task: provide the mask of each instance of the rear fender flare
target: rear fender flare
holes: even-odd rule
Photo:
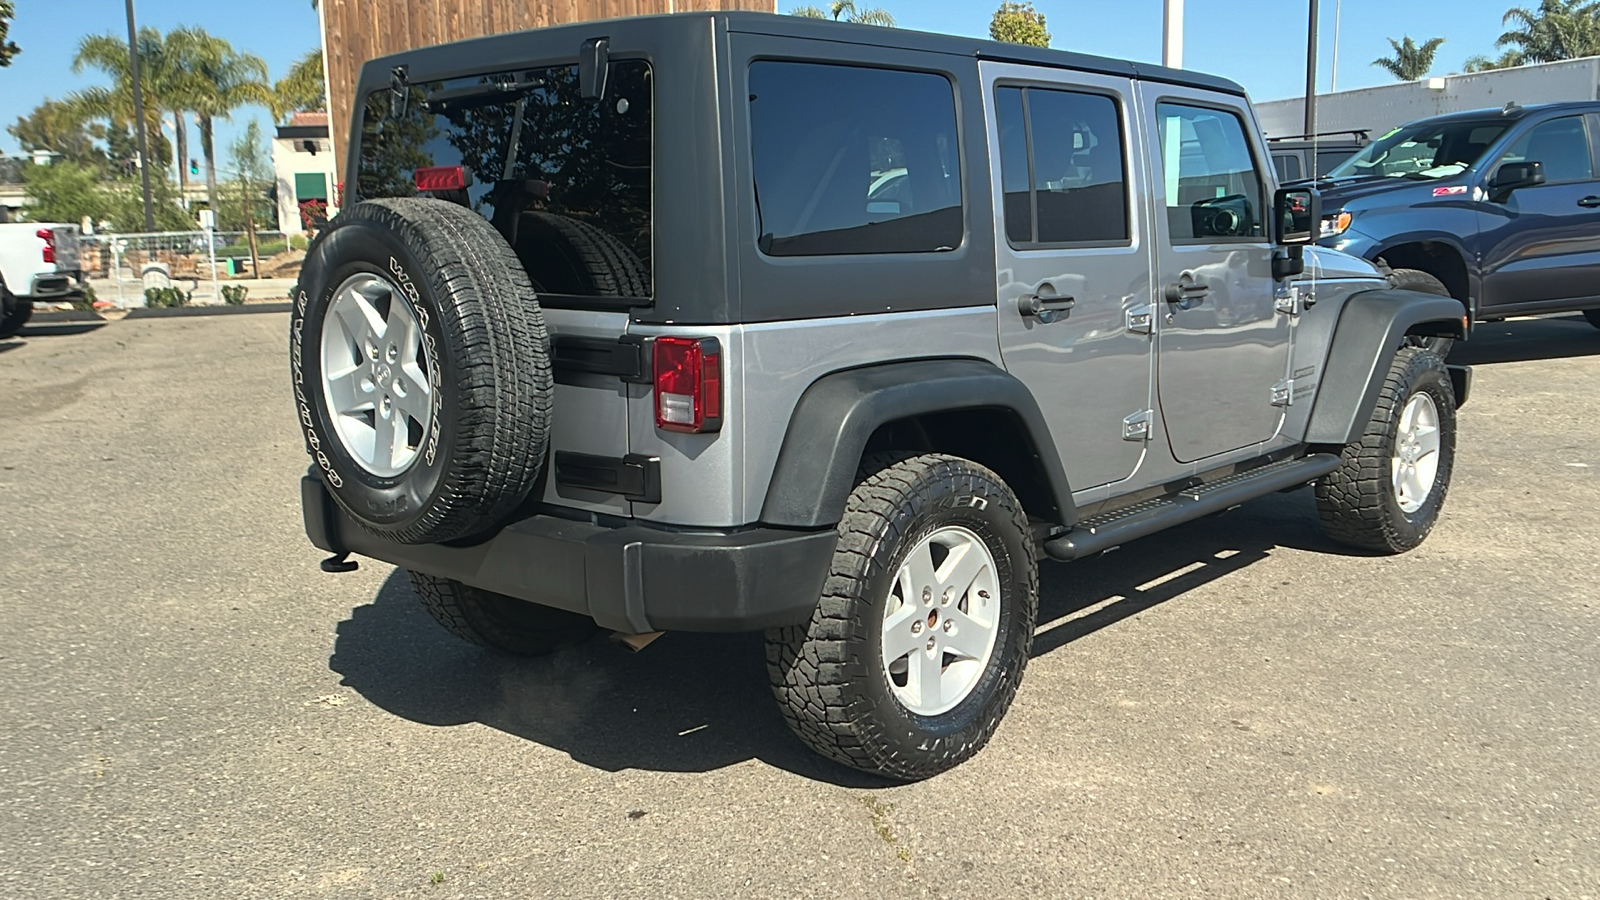
[[[1011,414],[1032,444],[1031,451],[1045,486],[1051,521],[1061,525],[1075,525],[1076,516],[1066,475],[1037,401],[1021,381],[990,362],[965,357],[897,362],[831,373],[810,384],[794,408],[764,501],[760,520],[767,525],[802,528],[835,526],[842,517],[869,439],[884,424],[921,415],[964,410],[999,410]]]

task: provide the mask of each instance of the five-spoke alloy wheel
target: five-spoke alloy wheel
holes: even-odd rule
[[[322,331],[323,392],[334,430],[347,454],[366,471],[385,479],[401,474],[415,461],[435,415],[430,373],[435,363],[427,352],[417,314],[394,285],[373,273],[352,274],[335,290]]]
[[[767,632],[768,672],[789,727],[813,750],[852,767],[903,781],[931,777],[973,756],[986,744],[1009,706],[1027,662],[1037,606],[1037,577],[1032,536],[1020,502],[997,474],[971,461],[941,454],[869,456],[840,522],[834,559],[817,607],[808,623]]]

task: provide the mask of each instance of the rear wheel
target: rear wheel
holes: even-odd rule
[[[520,656],[544,656],[585,641],[599,629],[596,623],[587,616],[543,606],[470,586],[454,580],[408,571],[413,587],[425,608],[444,628],[465,641]]]
[[[1037,573],[1027,518],[1011,490],[990,470],[961,458],[931,454],[900,460],[879,458],[849,497],[825,591],[809,623],[767,632],[767,660],[773,688],[789,727],[814,751],[853,768],[902,780],[927,779],[973,756],[987,743],[1010,704],[1029,656],[1037,604]]]
[[[1397,289],[1417,291],[1455,299],[1441,280],[1429,273],[1421,270],[1401,268],[1392,270],[1390,274],[1390,284]],[[1419,347],[1433,351],[1442,359],[1447,357],[1454,342],[1453,338],[1442,336],[1411,335],[1406,338],[1407,346]]]
[[[0,280],[0,339],[10,338],[18,334],[30,319],[33,311],[33,305],[31,301],[16,296],[10,292]]]

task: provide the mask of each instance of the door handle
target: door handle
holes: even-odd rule
[[[1164,289],[1164,300],[1182,310],[1188,310],[1200,305],[1211,290],[1207,284],[1196,281],[1191,272],[1184,272],[1177,282],[1167,285]]]
[[[1047,324],[1054,321],[1058,314],[1070,311],[1075,305],[1075,298],[1071,296],[1057,296],[1052,293],[1048,295],[1042,294],[1031,294],[1020,297],[1018,301],[1019,313],[1025,317],[1034,317]],[[1053,290],[1047,283],[1039,287],[1042,291]]]
[[[1589,208],[1593,208],[1600,207],[1600,196],[1590,195],[1578,200],[1577,204],[1582,207]]]

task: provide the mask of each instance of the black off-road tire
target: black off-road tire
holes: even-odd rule
[[[1454,299],[1442,281],[1430,273],[1415,269],[1401,268],[1392,270],[1389,275],[1390,284],[1395,289],[1416,291]],[[1407,345],[1432,350],[1442,359],[1447,357],[1454,342],[1453,338],[1445,336],[1433,336],[1413,335],[1406,338]]]
[[[547,212],[522,213],[517,232],[518,251],[539,292],[595,296],[646,297],[650,295],[650,275],[647,267],[626,245],[608,233],[576,219]]]
[[[1357,548],[1385,554],[1402,553],[1418,546],[1434,527],[1447,494],[1453,467],[1456,426],[1456,400],[1448,370],[1438,355],[1424,348],[1404,347],[1395,356],[1374,409],[1360,439],[1343,447],[1340,466],[1315,484],[1316,503],[1325,532],[1336,541]],[[1391,465],[1396,452],[1397,433],[1402,412],[1413,395],[1424,391],[1430,394],[1439,415],[1440,458],[1432,487],[1421,507],[1411,513],[1404,512],[1393,486]]]
[[[32,301],[13,295],[1,280],[0,281],[0,339],[11,338],[18,334],[31,318],[33,311]]]
[[[542,656],[585,642],[599,630],[597,624],[587,616],[543,606],[463,584],[453,580],[407,571],[414,589],[426,610],[449,632],[465,641],[515,655],[531,657]]]
[[[856,769],[898,780],[919,780],[944,772],[976,754],[991,737],[1012,700],[1029,657],[1037,608],[1037,571],[1033,544],[1025,512],[1007,485],[994,472],[967,460],[941,454],[906,455],[869,458],[838,526],[838,542],[824,592],[808,624],[768,630],[766,639],[769,676],[784,719],[801,740],[821,755]],[[892,585],[904,557],[928,535],[946,525],[959,525],[978,535],[994,558],[1001,595],[996,640],[988,666],[968,695],[950,711],[929,718],[909,712],[894,696],[881,659],[881,630]]]
[[[1583,317],[1594,327],[1600,328],[1600,307],[1582,310]]]
[[[529,280],[511,249],[487,221],[463,207],[432,199],[405,198],[365,201],[343,211],[318,237],[304,261],[291,320],[291,373],[300,423],[307,449],[336,501],[367,530],[403,543],[440,542],[479,535],[501,523],[528,495],[545,460],[552,402],[551,351],[542,313]],[[432,349],[431,408],[437,431],[426,440],[407,469],[392,477],[377,476],[350,457],[333,428],[322,387],[321,335],[333,296],[346,279],[363,273],[375,274],[397,289],[389,302],[408,302],[420,325],[423,344]]]

